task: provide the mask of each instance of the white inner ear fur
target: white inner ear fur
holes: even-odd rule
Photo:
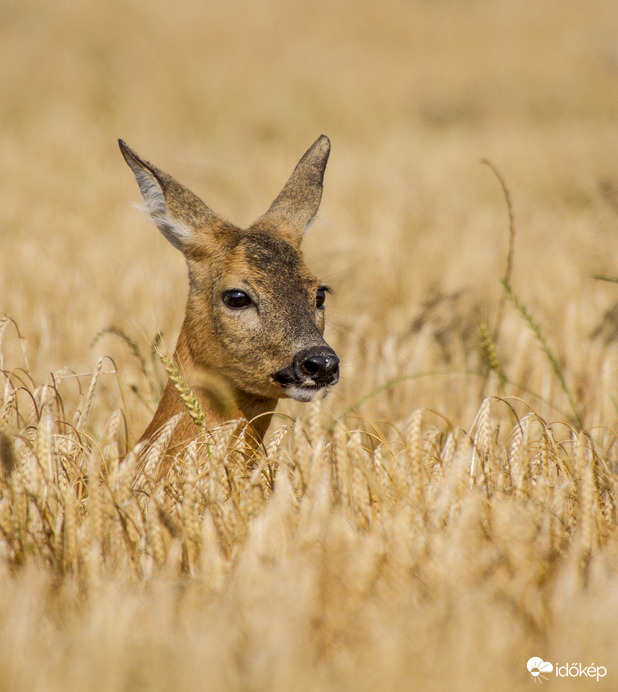
[[[307,222],[302,231],[303,236],[316,221],[319,217],[318,216],[318,212],[316,212],[312,218]]]
[[[155,178],[143,169],[132,167],[136,177],[141,193],[146,205],[146,210],[155,222],[160,231],[173,246],[182,251],[185,244],[192,239],[193,233],[190,228],[180,221],[173,218],[169,215],[163,191]]]

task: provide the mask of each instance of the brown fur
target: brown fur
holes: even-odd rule
[[[176,346],[175,359],[180,371],[190,383],[205,413],[205,428],[212,428],[234,418],[251,422],[251,436],[258,445],[264,436],[278,399],[293,394],[293,389],[278,382],[273,375],[291,366],[298,354],[307,350],[326,349],[336,358],[323,339],[324,310],[316,306],[317,278],[305,267],[300,246],[304,231],[316,214],[321,200],[323,176],[330,149],[329,140],[323,135],[308,150],[267,212],[245,231],[218,216],[195,195],[173,178],[142,159],[120,140],[121,151],[136,177],[148,209],[160,230],[170,242],[184,253],[188,264],[190,284],[185,317]],[[169,380],[157,410],[140,441],[149,441],[172,416],[187,411],[175,385]],[[168,453],[176,453],[201,434],[200,429],[187,414],[174,430]],[[227,407],[212,399],[212,392],[199,384],[199,372],[220,379],[229,395]],[[255,303],[246,309],[230,309],[223,300],[223,293],[235,289],[245,292]],[[315,388],[316,393],[323,386],[321,382]]]

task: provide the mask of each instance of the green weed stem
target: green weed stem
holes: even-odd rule
[[[541,348],[551,365],[569,402],[570,406],[578,427],[583,428],[583,421],[567,383],[557,358],[549,345],[545,336],[542,331],[540,326],[534,319],[525,306],[514,292],[511,286],[505,279],[501,281],[504,288],[506,297],[512,304],[529,326]]]

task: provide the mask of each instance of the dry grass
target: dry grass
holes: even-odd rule
[[[615,283],[592,278],[618,276],[617,52],[615,2],[427,2],[345,3],[250,2],[157,4],[134,0],[93,5],[7,1],[0,8],[0,171],[0,311],[11,317],[0,320],[0,690],[279,690],[522,689],[533,683],[525,668],[528,658],[607,666],[607,676],[594,689],[616,689],[618,438],[618,296]],[[263,450],[247,459],[233,426],[213,432],[175,463],[168,483],[154,482],[165,437],[149,451],[132,448],[152,413],[166,375],[156,353],[170,351],[182,317],[187,284],[182,258],[128,205],[138,194],[114,142],[120,136],[202,195],[214,209],[244,224],[264,211],[300,154],[323,131],[334,142],[320,219],[307,235],[307,263],[337,291],[329,297],[327,338],[342,358],[342,381],[326,400],[309,406],[282,403]],[[509,256],[509,217],[499,179],[481,160],[488,157],[508,187],[514,218],[514,250]],[[582,689],[586,681],[550,679],[549,688]]]

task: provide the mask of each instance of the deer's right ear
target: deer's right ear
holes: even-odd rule
[[[199,232],[214,225],[218,219],[217,215],[198,197],[171,176],[139,157],[123,140],[118,139],[119,146],[125,160],[134,173],[147,209],[160,231],[173,246],[184,252]]]

